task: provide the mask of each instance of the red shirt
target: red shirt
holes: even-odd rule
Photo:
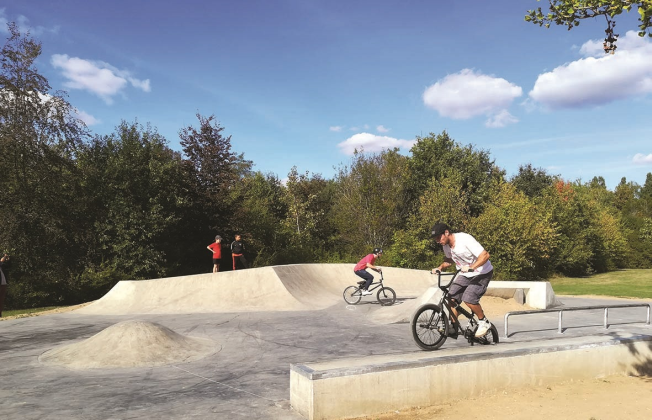
[[[221,259],[221,243],[212,243],[212,244],[208,246],[213,252],[213,259]]]
[[[372,253],[373,254],[369,254],[359,261],[354,268],[354,271],[363,270],[367,268],[367,263],[371,264],[373,265],[376,259],[376,256]]]

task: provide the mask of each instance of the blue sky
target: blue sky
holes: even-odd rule
[[[455,141],[489,151],[495,162],[512,176],[520,165],[531,163],[567,180],[589,181],[595,175],[603,176],[611,190],[625,177],[642,185],[648,172],[652,172],[652,42],[635,34],[637,12],[618,17],[616,31],[620,36],[616,55],[605,55],[601,48],[606,23],[603,19],[584,21],[570,32],[564,27],[541,28],[523,20],[526,10],[544,5],[535,1],[482,0],[454,1],[322,0],[159,1],[4,0],[0,6],[0,36],[7,38],[6,21],[14,21],[42,42],[43,51],[37,65],[54,90],[62,89],[95,134],[110,134],[122,120],[152,124],[169,142],[171,149],[180,150],[178,132],[184,127],[198,124],[195,114],[214,115],[232,138],[232,148],[254,162],[255,169],[285,178],[292,167],[331,178],[341,164],[349,164],[353,148],[374,152],[389,147],[399,147],[406,155],[416,137],[446,131]]]

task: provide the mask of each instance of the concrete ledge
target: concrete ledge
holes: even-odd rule
[[[546,385],[568,380],[588,379],[617,374],[652,374],[652,336],[644,335],[621,334],[608,336],[595,336],[554,340],[553,342],[502,343],[496,346],[459,348],[432,352],[419,352],[396,355],[371,356],[314,363],[293,364],[291,368],[290,400],[293,408],[307,419],[336,419],[377,414],[417,406],[430,406],[446,400],[478,396],[484,392],[528,385]]]
[[[494,296],[506,298],[513,298],[522,304],[524,303],[534,308],[541,309],[547,309],[558,304],[550,282],[507,281],[496,281],[492,280],[489,284],[486,294],[488,296]]]

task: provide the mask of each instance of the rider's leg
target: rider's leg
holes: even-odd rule
[[[465,301],[464,303],[465,303],[478,318],[479,319],[484,319],[485,317],[484,312],[480,304],[473,304]]]
[[[373,275],[372,275],[365,270],[357,270],[359,271],[355,271],[355,274],[362,278],[366,282],[359,288],[366,291],[371,283],[373,282]]]
[[[463,296],[463,301],[479,319],[478,327],[475,333],[475,337],[481,337],[487,334],[492,325],[485,316],[483,309],[480,304],[480,299],[484,294],[493,274],[493,270],[491,272],[479,275],[473,278],[472,281],[466,289]]]

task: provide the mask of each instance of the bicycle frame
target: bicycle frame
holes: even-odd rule
[[[381,271],[379,281],[375,282],[372,282],[369,286],[368,291],[371,292],[379,287],[381,287],[383,284],[383,275]],[[359,289],[364,283],[364,281],[360,282],[357,282]],[[374,286],[373,288],[371,287]]]
[[[449,296],[450,288],[460,271],[459,270],[454,273],[438,273],[438,287],[442,292],[442,296],[439,302],[439,306],[445,308],[448,313],[448,317],[452,324],[456,327],[458,332],[463,332],[465,338],[472,342],[478,321],[473,313],[461,306],[462,302],[456,302]],[[459,318],[460,315],[464,315],[469,321],[465,330],[462,327]],[[453,276],[448,284],[441,285],[441,276]],[[452,308],[455,308],[457,312],[457,316],[453,317],[453,313]],[[452,304],[455,303],[456,307]]]

